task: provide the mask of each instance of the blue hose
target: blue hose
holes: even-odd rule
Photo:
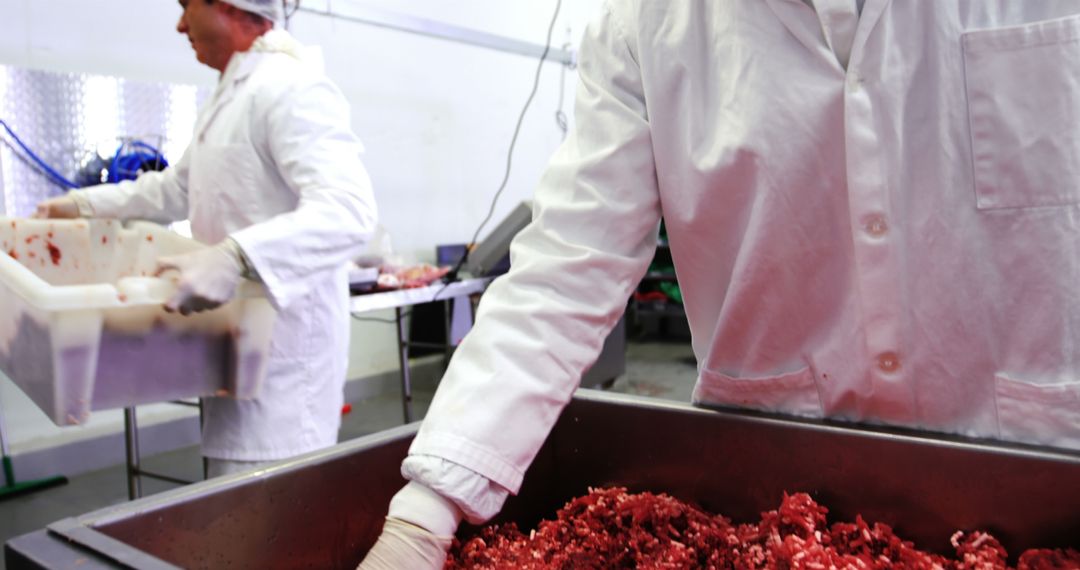
[[[116,152],[111,162],[107,179],[108,183],[115,183],[125,180],[131,180],[136,178],[140,169],[147,163],[151,163],[166,167],[168,163],[158,149],[142,141],[135,140],[128,143],[122,143]],[[135,151],[123,154],[125,146],[137,149],[141,149],[148,152]]]
[[[80,187],[78,185],[64,177],[46,163],[27,147],[8,125],[5,121],[0,120],[0,123],[11,137],[36,165],[41,168],[55,184],[68,189],[75,189]]]

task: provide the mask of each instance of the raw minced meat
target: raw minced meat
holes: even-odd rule
[[[997,540],[983,532],[956,532],[951,539],[956,552],[954,559],[924,552],[898,537],[887,524],[868,523],[859,515],[854,522],[827,523],[827,510],[805,493],[785,494],[779,508],[763,513],[760,522],[736,525],[723,516],[713,515],[664,494],[629,493],[623,488],[595,489],[563,506],[555,520],[543,521],[526,536],[513,524],[489,526],[464,544],[456,541],[446,562],[446,569],[506,570],[589,569],[796,569],[819,570],[836,569],[1005,570],[1008,555]],[[1080,552],[1069,550],[1032,550],[1022,553],[1017,570],[1080,569]]]

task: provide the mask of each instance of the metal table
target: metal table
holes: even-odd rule
[[[483,292],[493,278],[470,278],[448,284],[438,283],[426,287],[364,294],[353,296],[350,303],[350,311],[355,315],[376,310],[393,308],[395,313],[394,322],[396,327],[401,381],[403,413],[405,423],[413,422],[411,378],[409,364],[409,351],[410,347],[427,348],[438,348],[446,351],[448,357],[453,349],[451,340],[450,321],[453,300]],[[409,340],[404,317],[406,307],[435,301],[443,301],[446,307],[445,314],[446,344],[423,343]]]

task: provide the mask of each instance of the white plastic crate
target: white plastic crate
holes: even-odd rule
[[[94,411],[200,396],[223,395],[246,399],[257,396],[264,375],[276,314],[259,283],[244,282],[234,300],[217,309],[188,316],[166,313],[161,306],[175,289],[175,274],[152,277],[157,257],[195,250],[203,245],[155,224],[136,222],[125,225],[109,220],[34,220],[0,218],[0,368],[58,425],[80,424]]]

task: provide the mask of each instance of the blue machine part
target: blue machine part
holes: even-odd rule
[[[154,147],[142,141],[136,140],[125,140],[117,150],[109,166],[107,176],[105,181],[109,183],[115,183],[125,180],[134,180],[141,172],[154,171],[160,171],[167,167],[168,163],[160,151]]]

